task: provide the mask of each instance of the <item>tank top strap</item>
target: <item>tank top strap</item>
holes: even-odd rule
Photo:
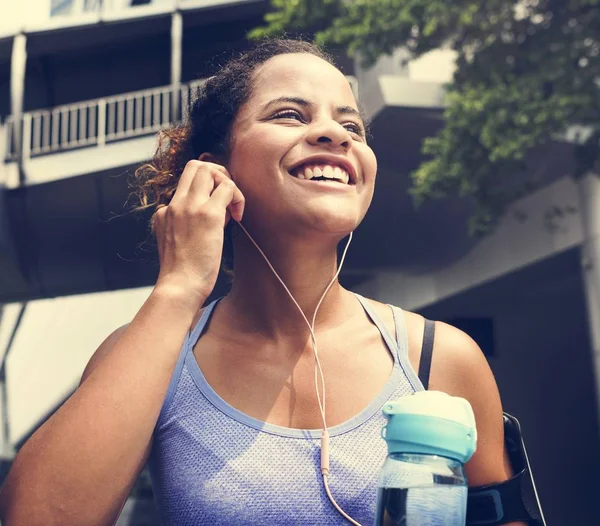
[[[197,342],[200,336],[209,320],[216,305],[223,297],[220,297],[211,302],[205,309],[196,325],[189,334],[188,338],[186,343],[190,344],[186,346],[193,348]]]
[[[167,412],[170,408],[172,399],[177,388],[186,359],[187,355],[194,347],[206,325],[217,303],[222,298],[218,298],[212,302],[206,307],[199,320],[191,331],[188,330],[174,369],[160,413],[156,423],[156,427],[160,426],[164,419]]]
[[[388,304],[392,311],[395,323],[397,348],[399,349],[399,361],[409,381],[416,391],[421,391],[425,389],[419,377],[410,363],[408,351],[408,332],[406,322],[406,318],[404,310],[399,307],[389,304]]]
[[[390,334],[386,326],[374,309],[370,306],[365,298],[358,294],[354,293],[357,298],[372,321],[377,327],[394,358],[394,362],[397,364],[401,363],[399,348],[394,338]]]
[[[408,358],[408,336],[404,311],[399,307],[389,304],[388,305],[392,311],[395,326],[396,334],[396,342],[401,356]]]

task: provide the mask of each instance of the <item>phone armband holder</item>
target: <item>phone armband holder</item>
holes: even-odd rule
[[[467,526],[492,526],[521,521],[531,526],[546,526],[522,436],[520,424],[516,418],[504,412],[504,423],[505,443],[515,475],[507,481],[497,484],[469,488],[467,508]]]

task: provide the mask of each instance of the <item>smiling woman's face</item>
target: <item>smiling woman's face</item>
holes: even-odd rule
[[[227,167],[246,198],[245,223],[254,228],[287,233],[306,234],[310,231],[333,234],[342,237],[356,228],[366,213],[372,198],[377,167],[374,153],[367,144],[363,124],[349,83],[341,72],[323,59],[310,54],[299,53],[279,55],[267,61],[255,72],[252,96],[240,109],[233,125],[231,151]],[[315,181],[310,179],[318,176],[336,180]]]

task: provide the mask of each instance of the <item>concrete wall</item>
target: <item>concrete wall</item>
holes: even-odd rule
[[[128,42],[120,47],[109,42],[100,47],[81,49],[75,48],[59,55],[45,55],[29,58],[27,62],[24,110],[28,111],[132,91],[162,86],[169,84],[170,66],[170,38],[167,31],[150,39],[139,39]]]
[[[512,205],[496,230],[476,244],[464,257],[435,271],[418,273],[400,272],[396,270],[379,272],[372,282],[363,287],[365,295],[374,294],[382,301],[390,302],[401,301],[406,308],[415,309],[430,305],[492,280],[580,245],[584,241],[577,183],[569,176],[565,176]],[[395,243],[395,237],[391,235],[377,241],[381,243]],[[564,211],[563,215],[554,217],[550,214],[555,206]],[[397,230],[405,225],[396,225]]]
[[[600,468],[594,382],[582,290],[578,296],[564,297],[553,302],[531,300],[525,303],[517,301],[504,307],[497,317],[498,357],[491,359],[491,365],[497,377],[506,408],[521,418],[540,492],[549,525],[582,524],[600,524],[600,511],[595,503],[600,487],[596,474]]]
[[[34,301],[28,303],[13,340],[6,363],[8,408],[10,443],[14,445],[77,386],[84,368],[92,354],[107,336],[120,326],[131,321],[148,296],[150,288],[139,288],[122,291],[80,295]],[[5,305],[7,315],[0,322],[0,355],[5,352],[16,321],[17,304]]]

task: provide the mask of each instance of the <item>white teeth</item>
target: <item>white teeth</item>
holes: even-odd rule
[[[323,177],[329,180],[336,180],[345,184],[349,184],[349,174],[345,169],[339,166],[326,165],[317,166],[313,165],[311,166],[305,166],[295,171],[295,176],[300,179],[309,180],[316,178]]]
[[[339,167],[337,166],[333,168],[334,176],[337,179],[341,181],[346,184],[348,184],[349,180],[349,175],[343,170]]]

